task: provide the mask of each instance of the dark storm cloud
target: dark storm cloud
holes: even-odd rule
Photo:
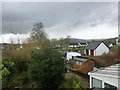
[[[18,33],[26,33],[31,31],[34,23],[39,22],[43,22],[44,25],[47,29],[47,33],[51,32],[51,29],[49,31],[49,28],[55,28],[55,30],[52,30],[53,33],[59,32],[60,33],[75,32],[75,29],[73,28],[80,27],[81,27],[81,30],[84,30],[85,28],[94,27],[98,25],[106,23],[112,25],[117,25],[117,20],[116,11],[114,14],[114,7],[115,9],[117,8],[116,5],[117,3],[108,3],[103,2],[103,3],[88,2],[86,3],[80,2],[72,3],[74,2],[54,3],[56,2],[44,3],[41,2],[37,3],[27,3],[23,2],[25,3],[3,3],[2,11],[2,17],[3,33],[11,33],[9,32]]]

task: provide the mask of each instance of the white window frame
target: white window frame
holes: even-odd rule
[[[76,65],[79,65],[79,61],[76,61]]]

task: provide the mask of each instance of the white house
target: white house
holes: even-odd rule
[[[76,52],[67,52],[67,60],[72,59],[72,56],[81,56],[81,54]]]
[[[95,56],[99,56],[105,53],[108,53],[109,51],[109,47],[103,42],[92,42],[89,44],[88,45],[85,49],[86,49],[86,54],[88,55]]]
[[[120,68],[120,64],[116,64],[108,67],[103,68],[105,69],[100,69],[96,71],[90,72],[88,74],[90,77],[90,81],[89,79],[90,83],[90,88],[115,88],[115,90],[120,89],[119,80],[120,82],[120,74],[119,76]]]

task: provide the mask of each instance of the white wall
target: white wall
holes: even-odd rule
[[[89,53],[90,56],[90,50],[88,51]]]
[[[103,54],[104,53],[108,53],[109,52],[109,48],[103,43],[101,43],[94,51],[94,56],[99,56]]]
[[[100,75],[102,76],[96,75],[90,75],[90,88],[92,88],[92,78],[91,80],[92,77],[96,79],[100,80],[105,83],[107,83],[114,86],[118,88],[119,83],[118,85],[118,79],[116,78],[111,77],[107,77]],[[103,85],[102,87],[104,88]]]

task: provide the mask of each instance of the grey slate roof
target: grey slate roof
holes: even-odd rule
[[[90,59],[80,58],[75,58],[77,57],[73,58],[73,60],[76,60],[84,62]]]
[[[87,44],[89,45],[85,48],[89,50],[94,50],[102,43],[100,42],[92,42],[89,44]]]
[[[82,56],[75,56],[74,55],[73,60],[76,60],[84,62],[90,59],[91,58],[89,58]]]
[[[94,74],[98,74],[102,76],[109,76],[110,77],[111,75],[111,78],[116,77],[118,79],[119,78],[120,80],[120,77],[118,73],[120,72],[120,64],[115,64],[110,66],[103,68],[105,69],[99,69],[96,71],[89,72],[88,75]]]

